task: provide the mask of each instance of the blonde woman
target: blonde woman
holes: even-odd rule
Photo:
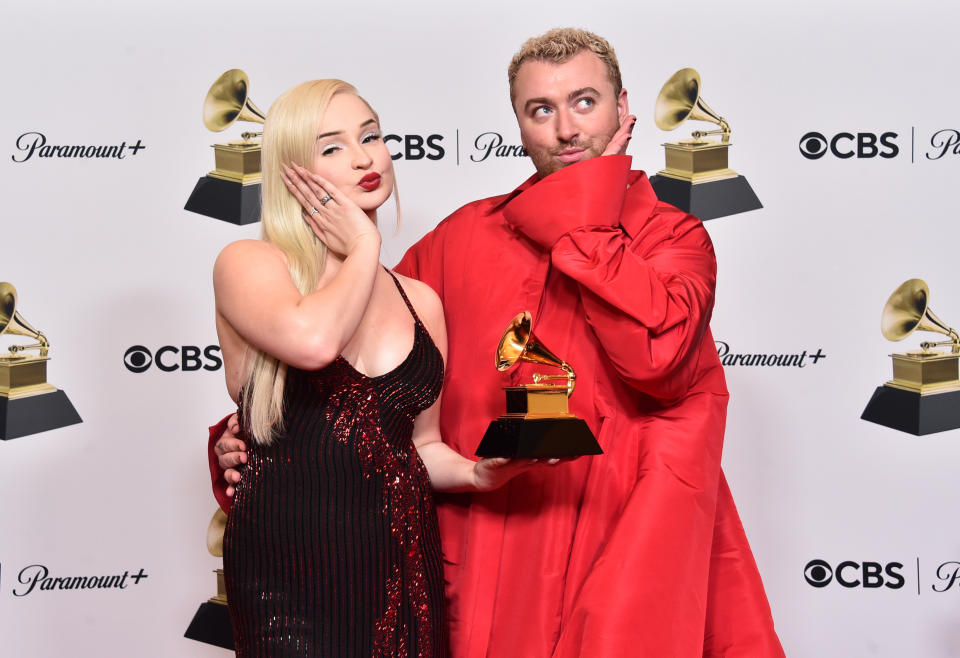
[[[393,274],[378,262],[381,243],[376,212],[395,188],[392,160],[382,138],[378,116],[350,85],[336,79],[306,82],[284,93],[270,109],[264,129],[262,239],[237,241],[221,251],[214,268],[217,325],[229,393],[240,406],[241,435],[249,449],[246,471],[236,489],[224,539],[224,567],[238,656],[445,656],[443,585],[438,528],[430,490],[463,491],[494,489],[530,465],[499,460],[468,461],[441,442],[437,419],[447,339],[438,296],[425,284]]]

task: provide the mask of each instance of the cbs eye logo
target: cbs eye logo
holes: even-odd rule
[[[852,158],[867,159],[879,156],[886,159],[894,158],[899,154],[899,148],[894,140],[898,135],[894,132],[885,132],[879,135],[874,133],[862,132],[854,134],[846,132],[839,133],[829,138],[820,132],[808,132],[801,137],[799,143],[800,153],[807,159],[815,160],[824,157],[828,152],[839,159],[848,159]]]
[[[810,585],[814,587],[821,588],[826,586],[833,580],[833,569],[826,561],[816,559],[810,562],[806,565],[804,573],[805,578]]]
[[[154,365],[163,372],[171,372],[179,370],[186,372],[202,370],[215,371],[221,368],[222,362],[219,345],[210,345],[202,349],[196,346],[163,346],[153,353],[143,345],[135,345],[126,350],[124,357],[124,366],[131,372],[138,374],[145,372]]]
[[[811,586],[818,588],[823,588],[829,585],[834,581],[846,588],[855,588],[859,587],[873,589],[884,586],[890,589],[901,589],[905,583],[905,578],[900,572],[903,568],[903,564],[898,562],[890,562],[885,565],[875,562],[867,561],[860,563],[853,561],[843,561],[834,569],[825,560],[815,559],[807,563],[804,569],[804,577]]]

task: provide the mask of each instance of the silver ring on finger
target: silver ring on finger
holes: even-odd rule
[[[328,194],[321,198],[320,201],[321,206],[326,206],[327,203],[332,199],[331,195]]]
[[[315,215],[319,213],[320,211],[316,208],[312,206],[310,214],[313,215]]]

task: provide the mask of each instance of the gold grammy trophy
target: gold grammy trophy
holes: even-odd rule
[[[729,168],[728,163],[731,130],[728,122],[709,107],[700,95],[701,82],[698,72],[691,68],[684,68],[677,72],[665,83],[656,100],[654,113],[656,125],[663,130],[673,130],[688,120],[706,121],[718,125],[719,129],[706,131],[695,130],[689,139],[664,144],[666,167],[649,180],[660,199],[704,220],[745,212],[763,207],[745,178]],[[709,135],[721,135],[720,142],[704,138]]]
[[[46,382],[49,342],[42,332],[36,330],[23,317],[17,309],[17,292],[12,284],[0,281],[0,336],[25,336],[37,342],[27,345],[8,345],[8,354],[0,356],[0,439],[7,440],[82,422],[77,412],[64,392]],[[38,350],[38,355],[22,354],[26,350]]]
[[[217,594],[201,604],[184,635],[187,638],[228,649],[234,650],[232,627],[227,602],[223,569],[215,569],[217,577]],[[227,519],[226,515],[218,506],[208,526],[206,540],[208,552],[215,557],[223,557],[223,537]]]
[[[559,368],[564,374],[533,374],[533,383],[503,387],[506,394],[506,414],[491,422],[475,454],[481,457],[520,457],[524,458],[557,457],[602,454],[602,450],[586,423],[569,412],[568,400],[574,391],[576,376],[571,366],[556,356],[539,341],[532,332],[532,315],[526,311],[517,315],[511,322],[501,338],[495,356],[495,364],[498,371],[505,372],[521,362],[534,363]],[[564,383],[549,383],[554,380],[563,380]]]
[[[929,306],[929,288],[921,279],[912,279],[905,282],[894,291],[884,306],[881,317],[881,330],[884,337],[892,341],[901,341],[916,331],[937,332],[948,336],[949,340],[938,342],[921,342],[921,349],[891,355],[893,363],[893,379],[876,389],[860,418],[919,436],[960,427],[960,339],[960,335],[936,316]],[[933,349],[949,345],[949,351]]]
[[[257,222],[260,218],[261,146],[258,138],[262,133],[244,132],[241,139],[213,145],[215,153],[215,169],[199,179],[185,206],[186,210],[240,225]],[[238,121],[264,123],[265,115],[251,101],[248,94],[249,82],[247,75],[240,69],[231,69],[220,76],[209,89],[203,105],[203,122],[208,129],[215,132],[223,131]]]

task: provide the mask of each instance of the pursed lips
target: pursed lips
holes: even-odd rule
[[[368,191],[374,190],[380,185],[381,177],[378,173],[371,173],[364,176],[358,183],[359,186]]]
[[[575,162],[581,159],[586,150],[582,148],[567,148],[557,154],[558,159],[562,162],[567,163]]]

